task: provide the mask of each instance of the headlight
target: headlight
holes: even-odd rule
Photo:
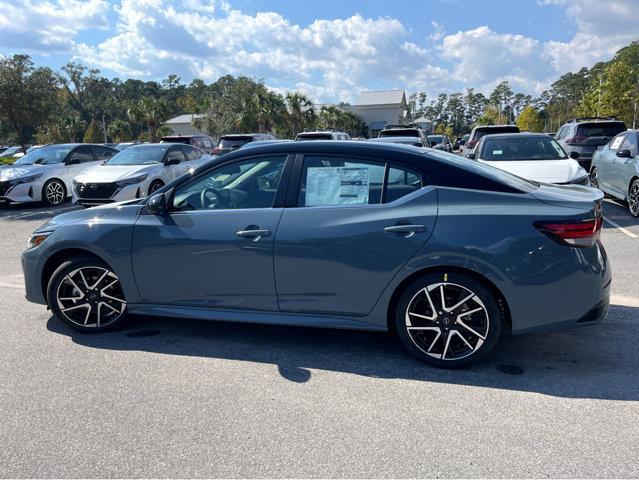
[[[36,232],[38,233],[33,233],[28,240],[27,245],[27,249],[33,248],[38,246],[44,242],[51,234],[53,232]]]
[[[129,185],[133,185],[141,182],[145,180],[148,176],[148,174],[144,174],[137,177],[129,178],[130,179],[123,180],[117,183],[118,186],[123,187]]]
[[[589,175],[585,175],[585,176],[580,177],[569,182],[569,184],[590,186],[590,180]]]
[[[29,175],[30,176],[23,177],[10,181],[10,185],[14,186],[16,185],[28,183],[32,182],[42,176],[42,172],[37,174]]]

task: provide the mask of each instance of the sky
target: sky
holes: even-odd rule
[[[37,64],[59,68],[71,59],[98,69],[107,77],[160,80],[170,74],[178,74],[186,84],[196,77],[211,83],[224,74],[245,75],[261,79],[274,91],[301,90],[317,102],[355,101],[360,91],[398,88],[433,95],[472,87],[487,94],[502,80],[508,80],[515,90],[537,96],[561,74],[610,59],[618,49],[639,38],[639,0],[371,0],[365,1],[329,0],[0,0],[0,55],[30,54]]]

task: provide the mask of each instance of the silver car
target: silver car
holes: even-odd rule
[[[72,179],[80,174],[112,157],[118,151],[110,147],[92,144],[59,144],[44,146],[28,153],[11,165],[0,167],[0,202],[7,203],[18,203],[43,201],[49,205],[54,206],[63,203],[72,193]]]

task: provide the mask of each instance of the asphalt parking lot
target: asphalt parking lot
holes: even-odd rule
[[[599,325],[556,333],[505,338],[492,358],[464,372],[435,370],[411,358],[388,334],[307,329],[135,317],[123,330],[97,335],[77,334],[40,307],[24,301],[19,256],[30,233],[48,218],[75,207],[0,207],[0,383],[0,440],[0,470],[2,477],[244,477],[386,477],[390,476],[469,477],[639,477],[639,283],[639,221],[630,217],[623,206],[606,200],[603,241],[613,265],[613,295],[608,319]]]

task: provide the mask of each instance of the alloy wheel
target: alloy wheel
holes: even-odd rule
[[[639,217],[639,179],[636,179],[631,185],[629,192],[628,199],[628,204],[630,212],[634,217]]]
[[[164,187],[162,186],[164,185],[159,182],[155,182],[150,186],[149,191],[149,195],[153,194],[161,188]]]
[[[592,186],[598,188],[598,175],[597,170],[596,168],[592,168],[590,172],[590,179]]]
[[[476,293],[465,287],[454,283],[441,282],[429,285],[416,293],[409,302],[405,315],[405,323],[408,334],[413,343],[428,356],[442,360],[458,360],[472,355],[483,345],[487,338],[490,326],[490,319],[485,305]]]
[[[87,266],[73,270],[64,277],[57,288],[56,301],[61,313],[70,322],[81,327],[106,327],[119,319],[125,311],[126,303],[118,277],[109,269],[97,266]]]
[[[47,184],[45,188],[45,196],[48,203],[52,205],[57,205],[63,202],[65,195],[65,191],[64,187],[61,183],[56,181],[52,181]]]

